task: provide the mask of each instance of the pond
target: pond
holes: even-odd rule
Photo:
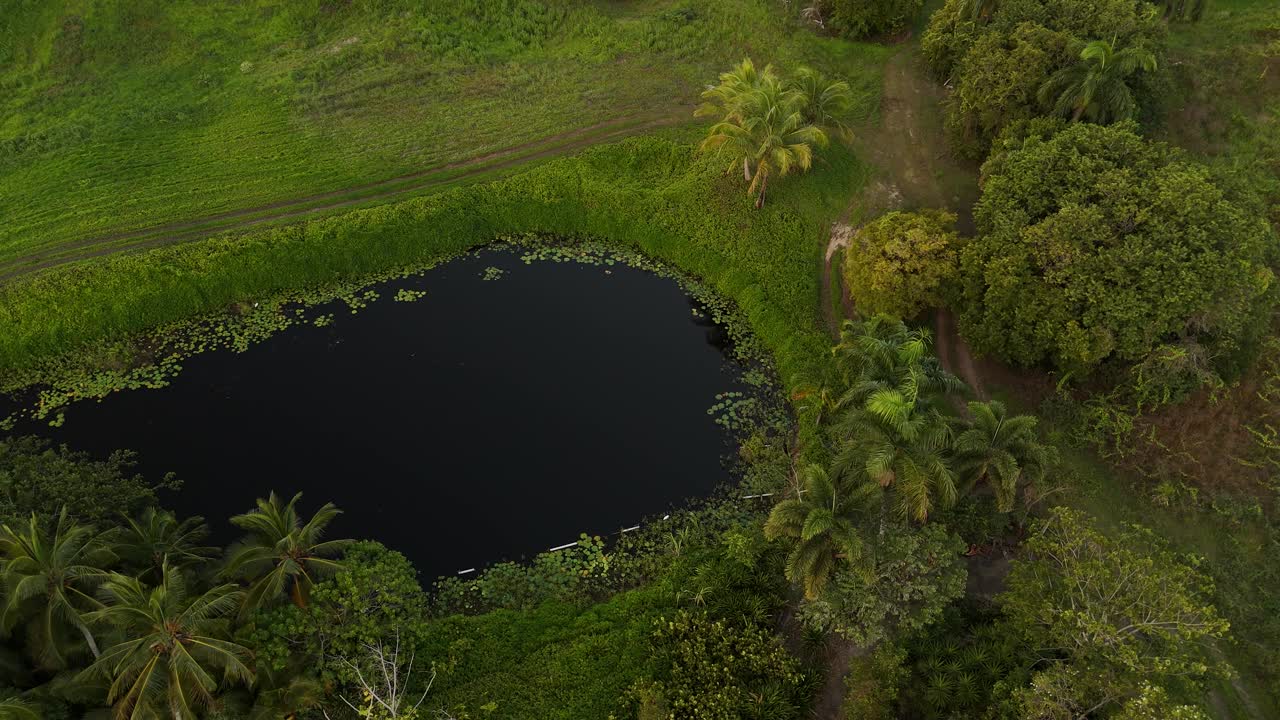
[[[496,248],[479,251],[417,275],[373,285],[381,297],[355,315],[339,302],[318,309],[334,313],[330,325],[294,325],[240,354],[222,350],[192,357],[168,388],[113,393],[102,401],[71,405],[61,428],[22,422],[14,432],[34,432],[100,456],[122,447],[138,451],[139,471],[154,479],[172,470],[184,483],[180,492],[162,495],[162,503],[181,515],[204,515],[220,544],[237,537],[227,520],[273,490],[287,496],[302,490],[305,515],[330,500],[344,511],[327,536],[375,539],[410,556],[425,578],[534,554],[575,540],[580,532],[609,535],[710,491],[727,479],[733,439],[707,410],[727,391],[747,391],[744,365],[727,355],[727,335],[674,280],[630,266],[541,261],[525,264],[515,250]],[[404,291],[426,291],[416,302],[395,301]]]

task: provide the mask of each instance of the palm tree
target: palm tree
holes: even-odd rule
[[[1116,50],[1112,42],[1096,40],[1087,44],[1080,54],[1081,61],[1052,75],[1039,89],[1038,98],[1043,106],[1052,106],[1054,113],[1070,117],[1073,122],[1084,119],[1103,124],[1131,118],[1135,114],[1136,104],[1125,80],[1139,70],[1150,72],[1156,69],[1156,59],[1154,54],[1140,46]]]
[[[803,113],[806,99],[802,92],[779,78],[769,66],[757,74],[748,60],[718,86],[708,90],[702,95],[709,101],[698,112],[720,112],[724,115],[709,131],[701,146],[702,150],[732,156],[728,171],[733,171],[741,161],[745,179],[749,182],[748,193],[756,196],[756,208],[763,206],[769,180],[774,174],[782,178],[795,170],[807,170],[812,166],[813,146],[826,146],[828,139],[822,129],[806,121]]]
[[[1056,450],[1040,443],[1036,434],[1037,417],[1027,415],[1010,417],[1002,402],[992,401],[988,403],[972,402],[967,404],[972,418],[956,436],[953,446],[957,469],[966,482],[966,492],[979,482],[985,482],[991,486],[995,494],[999,511],[1008,512],[1012,510],[1020,481],[1039,482],[1056,461]]]
[[[91,592],[106,576],[105,565],[112,559],[108,550],[96,543],[93,529],[73,522],[64,506],[50,536],[44,529],[34,512],[22,533],[5,524],[0,530],[0,573],[5,591],[5,601],[0,612],[0,632],[7,636],[21,621],[27,629],[28,649],[42,668],[53,670],[64,668],[74,651],[67,635],[78,632],[95,658],[100,654],[86,614],[101,606]]]
[[[21,699],[11,697],[0,701],[0,720],[40,720],[41,716],[32,704]]]
[[[924,523],[935,506],[950,507],[957,498],[956,476],[948,461],[947,450],[951,441],[951,429],[944,415],[928,401],[919,396],[919,382],[910,379],[899,387],[875,390],[862,407],[855,408],[840,422],[840,429],[848,441],[836,460],[836,468],[860,478],[867,486],[880,488],[895,495],[898,514]]]
[[[821,466],[811,465],[803,473],[804,488],[794,498],[781,501],[773,509],[765,525],[765,536],[771,540],[781,537],[791,538],[796,543],[786,562],[786,578],[802,585],[806,599],[815,599],[825,586],[839,558],[856,563],[868,560],[864,542],[857,529],[855,519],[875,499],[862,489],[839,487]]]
[[[84,674],[87,678],[102,677],[112,682],[106,696],[117,720],[139,720],[164,717],[186,720],[196,719],[198,710],[216,705],[215,693],[229,681],[250,685],[255,678],[248,664],[252,654],[247,648],[225,639],[229,623],[224,619],[236,609],[242,593],[232,584],[221,585],[193,598],[180,569],[165,564],[159,585],[149,589],[138,579],[115,574],[99,589],[106,606],[94,616],[116,628],[127,639],[109,648]]]
[[[833,355],[843,378],[845,389],[837,404],[838,408],[844,409],[862,406],[876,391],[899,388],[909,381],[914,384],[916,397],[924,399],[934,395],[964,391],[964,383],[944,369],[938,359],[930,353],[931,335],[927,329],[910,329],[900,320],[882,314],[861,322],[847,320],[843,323],[840,343],[833,348]]]
[[[121,558],[134,567],[144,571],[144,578],[159,581],[163,568],[167,564],[177,567],[183,567],[204,562],[217,556],[220,552],[218,548],[198,545],[208,535],[208,528],[201,517],[193,517],[178,521],[173,513],[149,506],[138,519],[125,517],[126,524],[113,534],[113,545]]]
[[[926,329],[909,329],[902,321],[881,315],[862,322],[845,321],[840,342],[833,351],[837,363],[842,367],[848,388],[837,404],[846,413],[834,430],[840,447],[835,466],[839,472],[851,474],[865,484],[891,491],[896,496],[898,513],[924,523],[935,505],[950,506],[956,498],[955,476],[946,458],[952,430],[937,403],[948,394],[963,390],[964,384],[945,369],[929,351],[931,336]]]
[[[352,540],[320,541],[325,528],[341,511],[331,503],[326,503],[303,525],[295,507],[302,496],[299,492],[286,504],[272,491],[267,500],[257,499],[257,509],[231,518],[231,522],[249,533],[246,538],[230,551],[224,575],[248,580],[250,584],[245,599],[244,612],[263,606],[288,592],[296,606],[305,607],[311,589],[317,578],[330,576],[342,568],[342,563],[331,558],[339,554]]]
[[[803,98],[803,115],[806,121],[822,128],[846,131],[843,119],[849,111],[852,99],[850,87],[846,81],[832,81],[819,72],[808,67],[801,67],[796,71],[794,85]]]
[[[719,115],[723,121],[742,121],[744,107],[760,83],[761,75],[750,59],[746,57],[737,67],[720,75],[720,84],[710,87],[702,93],[704,101],[695,112],[695,116]],[[751,183],[751,174],[748,153],[743,153],[742,166],[745,182]],[[772,73],[771,67],[766,67],[764,72]]]

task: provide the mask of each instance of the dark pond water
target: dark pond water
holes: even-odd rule
[[[743,388],[740,365],[725,359],[722,330],[691,312],[698,305],[672,281],[637,269],[548,262],[525,264],[510,250],[491,250],[456,260],[419,276],[375,286],[382,298],[355,315],[337,303],[330,327],[295,326],[242,354],[215,352],[189,360],[169,388],[125,393],[68,408],[63,427],[22,426],[100,456],[120,447],[139,451],[140,471],[155,479],[172,470],[185,482],[183,490],[162,500],[181,515],[205,515],[221,543],[236,536],[225,518],[248,509],[269,491],[302,492],[306,514],[328,500],[346,511],[331,527],[330,537],[374,538],[414,559],[425,578],[528,555],[575,540],[579,532],[609,534],[710,490],[727,477],[728,435],[707,412],[717,393]],[[400,288],[424,289],[428,294],[416,303],[392,300]],[[490,266],[506,271],[497,281],[481,279]]]

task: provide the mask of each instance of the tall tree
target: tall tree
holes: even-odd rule
[[[834,354],[844,368],[848,386],[839,403],[845,414],[835,427],[836,439],[841,448],[835,461],[837,470],[893,494],[899,514],[924,523],[935,506],[950,506],[957,496],[955,475],[948,463],[947,453],[952,431],[937,403],[949,393],[963,389],[963,383],[946,371],[929,351],[930,335],[926,329],[908,329],[902,321],[878,315],[863,323],[846,322]]]
[[[1084,119],[1103,125],[1132,118],[1136,111],[1136,104],[1126,80],[1139,71],[1153,72],[1156,68],[1156,56],[1142,46],[1133,46],[1117,50],[1112,41],[1094,40],[1086,45],[1080,54],[1080,62],[1055,73],[1038,89],[1037,98],[1042,105],[1073,121]]]
[[[826,146],[829,139],[821,128],[806,121],[804,114],[806,99],[802,92],[782,79],[768,66],[758,73],[748,59],[735,70],[722,76],[721,84],[704,92],[705,103],[699,110],[699,114],[718,113],[723,116],[709,131],[701,146],[701,150],[731,156],[729,171],[733,171],[741,162],[745,179],[749,181],[748,194],[756,195],[756,208],[763,206],[769,180],[773,176],[783,177],[796,170],[805,171],[811,166],[814,146]]]
[[[1096,717],[1095,713],[1143,696],[1151,683],[1192,681],[1211,675],[1227,676],[1229,670],[1209,649],[1214,640],[1226,636],[1228,624],[1210,603],[1214,593],[1211,581],[1197,567],[1165,546],[1149,529],[1131,526],[1112,537],[1097,530],[1086,516],[1070,508],[1055,508],[1026,544],[1026,557],[1015,562],[1008,577],[1008,590],[997,599],[1011,629],[1021,635],[1023,646],[1037,654],[1030,686],[1013,693],[1028,717]]]
[[[245,596],[244,612],[263,606],[288,593],[297,606],[305,607],[311,589],[317,579],[330,576],[342,568],[342,563],[334,559],[352,540],[322,540],[325,527],[342,512],[331,503],[326,503],[304,524],[295,507],[303,494],[298,493],[286,504],[272,491],[267,500],[257,499],[257,509],[231,518],[231,522],[249,533],[240,543],[231,549],[223,572],[228,577],[238,577],[249,581],[249,588]]]
[[[218,556],[219,548],[200,545],[209,532],[201,517],[193,517],[178,521],[173,513],[149,506],[138,518],[125,517],[125,525],[117,529],[112,535],[112,543],[120,557],[131,566],[148,574],[144,579],[159,581],[165,564],[181,567],[200,563]]]
[[[797,492],[797,497],[781,501],[773,509],[765,525],[765,534],[769,539],[788,538],[795,544],[786,562],[786,575],[790,581],[800,584],[807,598],[812,600],[821,593],[839,560],[856,564],[867,560],[865,544],[858,530],[857,519],[874,500],[874,495],[861,488],[840,487],[824,469],[811,464],[803,470],[803,488]]]
[[[219,585],[196,597],[190,593],[181,571],[170,565],[163,566],[159,585],[149,589],[138,579],[115,574],[99,590],[106,604],[94,616],[115,628],[126,638],[108,649],[84,674],[89,677],[103,677],[112,683],[107,694],[117,720],[139,720],[164,717],[193,720],[200,710],[216,705],[215,692],[228,683],[252,684],[255,677],[250,667],[251,651],[227,639],[228,624],[225,618],[234,612],[240,601],[241,592],[232,584]]]
[[[965,481],[964,491],[968,493],[977,483],[987,483],[994,492],[1000,513],[1012,510],[1019,486],[1025,482],[1033,483],[1043,479],[1049,469],[1056,461],[1056,450],[1040,443],[1036,433],[1037,418],[1029,415],[1011,416],[1001,401],[967,403],[971,418],[962,421],[952,446],[957,471]]]
[[[37,515],[32,514],[27,527],[18,531],[6,524],[0,530],[0,573],[5,591],[5,600],[0,615],[0,632],[7,636],[21,623],[27,630],[27,649],[40,667],[51,670],[64,669],[77,650],[75,636],[79,635],[94,657],[100,655],[87,615],[101,606],[93,596],[93,590],[108,574],[103,568],[111,561],[111,554],[96,542],[92,528],[75,523],[63,509],[53,529],[45,529]]]

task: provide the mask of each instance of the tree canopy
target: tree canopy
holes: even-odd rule
[[[1229,626],[1210,603],[1213,586],[1201,571],[1166,548],[1149,530],[1134,526],[1112,537],[1098,531],[1080,512],[1066,508],[1055,508],[1026,545],[1028,557],[1015,563],[1008,578],[1008,589],[998,600],[1009,622],[1024,637],[1026,647],[1039,652],[1030,686],[1015,693],[1026,717],[1083,717],[1098,709],[1128,701],[1130,717],[1144,717],[1135,707],[1155,701],[1149,685],[1174,679],[1202,677],[1220,670],[1204,645],[1225,635]]]
[[[946,104],[946,126],[954,148],[962,155],[980,159],[1004,126],[1038,115],[1043,105],[1037,91],[1053,76],[1078,64],[1081,52],[1090,42],[1106,38],[1114,47],[1144,47],[1159,60],[1167,31],[1158,9],[1148,3],[1131,0],[1004,0],[949,0],[933,16],[921,39],[922,51],[933,75],[954,85],[954,91]]]
[[[1251,216],[1214,184],[1209,171],[1165,145],[1143,140],[1133,124],[1098,126],[1039,120],[1006,135],[983,168],[983,193],[975,209],[978,235],[961,254],[960,328],[977,349],[1027,366],[1047,361],[1064,370],[1087,371],[1110,359],[1136,363],[1166,343],[1204,347],[1210,356],[1225,359],[1248,345],[1263,328],[1273,297],[1273,277],[1267,261],[1274,250],[1274,235],[1264,219]]]
[[[940,290],[957,272],[959,236],[954,230],[955,215],[944,211],[926,210],[919,212],[890,212],[859,230],[846,254],[844,272],[847,288],[860,312],[870,315],[881,313],[904,318],[912,318],[921,311],[941,303]]]

